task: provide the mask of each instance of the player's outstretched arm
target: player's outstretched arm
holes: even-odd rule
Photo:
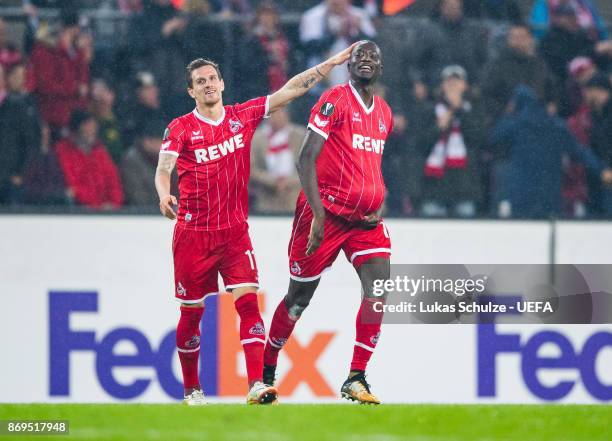
[[[271,113],[287,105],[295,99],[303,95],[329,74],[334,67],[342,64],[349,59],[352,49],[357,43],[354,44],[323,62],[293,77],[279,90],[270,96],[269,111]]]
[[[310,130],[308,130],[298,156],[296,165],[298,173],[305,195],[313,213],[313,219],[306,252],[308,256],[312,254],[319,248],[324,236],[324,231],[325,211],[320,197],[316,169],[316,161],[326,140],[320,135]]]
[[[176,197],[170,194],[171,188],[171,175],[177,160],[175,155],[161,153],[159,157],[158,163],[155,176],[155,185],[160,201],[159,205],[161,213],[166,217],[172,220],[176,219],[176,214],[173,208],[177,203]]]

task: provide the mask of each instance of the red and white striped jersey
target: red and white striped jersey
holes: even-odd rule
[[[245,222],[248,216],[248,186],[250,171],[250,151],[252,138],[257,126],[268,113],[269,107],[269,97],[260,97],[241,104],[224,107],[222,116],[217,122],[201,116],[195,109],[190,113],[174,119],[165,131],[160,154],[171,154],[177,156],[177,168],[179,180],[179,196],[178,222],[189,228],[206,231],[226,229]]]
[[[382,156],[386,140],[393,127],[392,111],[385,100],[378,96],[374,96],[372,105],[368,109],[353,85],[349,83],[334,87],[326,91],[312,109],[308,127],[326,139],[316,163],[320,194],[324,207],[332,213],[350,220],[357,220],[378,210],[383,203],[386,192],[381,168]]]

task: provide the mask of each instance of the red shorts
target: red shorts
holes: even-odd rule
[[[217,294],[219,290],[218,283],[219,272],[225,285],[225,289],[230,291],[235,288],[246,286],[258,287],[258,273],[252,246],[246,223],[227,229],[215,231],[199,231],[185,228],[177,222],[175,227],[173,241],[173,249],[175,284],[175,298],[182,303],[199,303],[208,295]]]
[[[327,212],[324,227],[324,238],[316,252],[310,256],[306,255],[307,244],[313,217],[312,212],[305,198],[300,197],[297,204],[292,233],[288,249],[290,277],[295,280],[305,282],[312,281],[320,278],[322,272],[330,268],[342,249],[348,259],[357,269],[366,261],[375,257],[384,257],[389,258],[391,253],[391,243],[387,229],[382,220],[375,229],[369,230],[364,229],[352,222]]]

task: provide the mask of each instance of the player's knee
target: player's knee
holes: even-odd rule
[[[312,297],[313,293],[301,290],[294,292],[290,293],[285,296],[285,304],[288,312],[290,316],[295,317],[300,317],[304,311],[308,306]]]
[[[387,259],[372,259],[360,267],[358,271],[362,286],[364,297],[369,298],[384,298],[386,295],[386,290],[384,290],[384,282],[390,278],[390,267]]]

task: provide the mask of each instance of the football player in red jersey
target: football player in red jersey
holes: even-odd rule
[[[380,214],[385,194],[381,163],[385,142],[393,124],[392,113],[387,103],[374,93],[374,85],[382,73],[383,65],[379,47],[371,41],[361,41],[353,47],[349,62],[350,82],[327,90],[312,110],[307,132],[297,163],[303,190],[298,198],[289,250],[290,282],[288,292],[275,311],[264,353],[264,383],[274,384],[278,353],[289,337],[297,321],[309,303],[319,283],[322,272],[330,267],[341,250],[354,266],[361,281],[363,294],[356,324],[356,339],[348,378],[341,387],[341,396],[363,403],[380,404],[379,400],[371,392],[365,377],[366,366],[378,342],[383,314],[374,305],[386,298],[374,296],[373,285],[375,280],[387,280],[390,276],[390,237]]]
[[[227,291],[232,292],[240,321],[240,336],[245,355],[249,388],[247,404],[267,404],[276,402],[277,392],[275,388],[262,382],[263,354],[265,331],[257,303],[258,273],[247,225],[248,202],[247,185],[249,180],[251,140],[257,126],[265,117],[305,93],[322,79],[337,65],[344,63],[350,57],[350,47],[324,62],[294,77],[275,93],[239,104],[224,106],[222,98],[224,82],[218,65],[209,60],[196,59],[187,66],[187,91],[197,104],[193,111],[173,120],[164,133],[155,180],[162,214],[172,220],[178,219],[174,229],[173,249],[175,284],[175,296],[181,304],[176,339],[183,374],[185,403],[189,405],[206,404],[199,380],[198,363],[200,344],[200,323],[203,313],[205,296],[219,293],[217,280],[220,273]],[[170,194],[170,176],[176,164],[178,169],[180,201],[177,214],[173,208],[177,203],[176,197]]]

